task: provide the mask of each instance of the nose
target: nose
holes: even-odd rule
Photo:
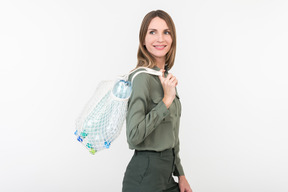
[[[164,41],[163,34],[160,33],[158,36],[158,42],[163,42]]]

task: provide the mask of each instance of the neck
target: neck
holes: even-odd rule
[[[158,68],[163,69],[165,68],[165,59],[157,59],[156,57],[156,64]]]

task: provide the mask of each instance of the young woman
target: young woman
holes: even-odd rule
[[[128,103],[128,110],[126,120],[126,131],[128,144],[130,149],[135,149],[135,153],[127,167],[123,181],[123,185],[122,192],[158,192],[162,191],[171,192],[192,192],[192,191],[185,177],[179,156],[179,124],[181,113],[181,105],[176,88],[178,81],[175,76],[167,72],[173,67],[176,50],[176,33],[173,21],[167,13],[161,10],[149,12],[143,19],[139,35],[140,41],[138,53],[138,63],[136,68],[142,66],[154,69],[162,72],[163,76],[156,76],[144,73],[140,73],[133,81],[133,91]],[[172,174],[179,177],[179,184],[174,181]],[[138,69],[129,76],[130,80]]]

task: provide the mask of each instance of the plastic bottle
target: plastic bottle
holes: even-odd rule
[[[119,98],[126,99],[130,97],[132,91],[131,82],[129,81],[121,80],[117,82],[114,86],[112,91],[113,95]]]

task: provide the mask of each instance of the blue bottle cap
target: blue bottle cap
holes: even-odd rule
[[[85,145],[89,148],[92,148],[92,145],[89,143],[88,143]]]
[[[80,135],[81,136],[85,138],[88,134],[85,132],[81,132]]]
[[[82,140],[81,136],[78,136],[77,140],[80,142],[83,142],[83,138]]]
[[[110,147],[111,143],[107,141],[105,141],[104,144],[107,149]]]

